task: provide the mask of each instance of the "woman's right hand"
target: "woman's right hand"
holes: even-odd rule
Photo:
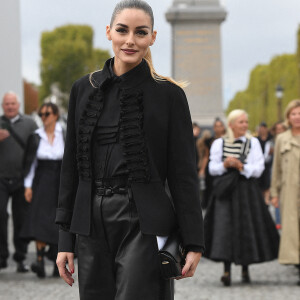
[[[26,201],[29,203],[31,203],[32,199],[32,188],[27,188],[29,187],[25,188],[24,196]]]
[[[224,166],[226,169],[230,168],[234,168],[240,171],[243,169],[243,163],[239,160],[237,158],[231,157],[227,157],[224,161]]]
[[[274,207],[277,208],[279,207],[279,198],[277,197],[272,197],[271,202]]]
[[[70,252],[58,252],[56,263],[59,271],[60,277],[64,279],[65,282],[71,286],[73,285],[74,281],[73,277],[72,279],[72,274],[73,274],[75,270],[74,265],[74,253]],[[68,269],[67,269],[66,264],[68,264],[69,271]]]

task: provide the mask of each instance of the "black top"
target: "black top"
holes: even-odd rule
[[[113,69],[113,61],[112,59],[109,69],[112,79],[113,79],[111,83],[110,88],[105,91],[103,111],[97,123],[92,140],[92,151],[93,171],[94,179],[98,180],[103,178],[107,178],[123,176],[128,176],[128,170],[124,156],[123,157],[122,147],[120,143],[120,101],[119,101],[121,92],[120,83],[127,80],[134,80],[138,70],[144,62],[144,60],[140,65],[119,77],[114,74]]]

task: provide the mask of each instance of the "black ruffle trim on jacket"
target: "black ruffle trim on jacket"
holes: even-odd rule
[[[92,134],[95,127],[98,119],[103,109],[104,101],[104,95],[103,91],[109,80],[106,80],[100,87],[96,88],[90,96],[85,107],[85,109],[81,116],[79,123],[78,135],[77,152],[77,164],[79,176],[82,180],[90,181],[92,176],[91,165],[91,149],[90,149]]]
[[[148,152],[145,141],[145,137],[143,129],[143,97],[142,92],[138,91],[131,94],[125,92],[121,97],[120,102],[121,109],[120,118],[120,140],[123,150],[123,154],[126,161],[129,172],[129,180],[136,182],[150,182],[150,172]]]

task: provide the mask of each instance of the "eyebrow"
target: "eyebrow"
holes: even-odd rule
[[[141,25],[143,26],[137,26],[136,29],[141,29],[145,28],[150,29],[150,27],[145,25]],[[121,26],[127,28],[128,28],[128,26],[124,24],[120,23],[119,23],[115,25],[117,26]]]

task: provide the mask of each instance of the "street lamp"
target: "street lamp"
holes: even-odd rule
[[[284,90],[282,86],[279,83],[276,88],[277,107],[278,121],[282,121],[282,99],[284,94]]]

